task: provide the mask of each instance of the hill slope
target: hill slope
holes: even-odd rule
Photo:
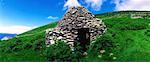
[[[150,11],[117,11],[113,12],[110,12],[101,14],[97,14],[96,16],[101,18],[104,19],[117,18],[124,18],[122,17],[131,18],[145,18],[150,19]]]
[[[107,25],[108,31],[101,37],[96,40],[96,44],[94,45],[97,47],[91,46],[89,47],[89,51],[86,53],[89,55],[85,56],[77,57],[69,54],[72,54],[65,51],[68,49],[64,50],[62,46],[60,47],[56,45],[53,45],[47,54],[46,52],[45,54],[46,49],[45,42],[45,34],[44,30],[50,28],[54,28],[57,24],[57,22],[46,25],[32,30],[19,35],[17,37],[7,41],[1,41],[0,44],[0,62],[10,62],[8,61],[14,62],[18,61],[19,62],[27,61],[36,62],[43,62],[47,61],[48,58],[55,59],[57,59],[54,61],[64,60],[68,60],[66,59],[61,59],[64,58],[71,58],[71,60],[79,59],[81,61],[98,61],[109,61],[126,62],[130,61],[137,62],[148,62],[150,61],[149,56],[150,58],[150,19],[146,18],[134,19],[136,18],[127,17],[123,14],[131,15],[130,13],[122,12],[114,12],[110,13],[96,15],[97,18],[103,19],[103,22]],[[114,43],[115,47],[110,47],[102,46],[102,48],[104,48],[106,52],[103,54],[101,59],[101,54],[96,52],[100,50],[97,50],[94,48],[100,48],[103,41],[106,42],[110,42]],[[108,54],[113,52],[113,56],[110,57]],[[136,14],[136,12],[132,12],[132,14]],[[92,51],[90,50],[95,49],[94,51]],[[60,48],[55,48],[55,47],[59,47]],[[120,15],[118,18],[118,14]],[[111,48],[108,50],[106,49]],[[89,54],[92,53],[92,55]],[[45,55],[50,55],[48,56]]]
[[[5,41],[1,41],[0,44],[0,62],[17,62],[15,61],[22,62],[26,61],[29,62],[35,62],[39,61],[41,62],[45,62],[46,59],[43,54],[45,53],[43,53],[44,51],[46,46],[45,45],[45,32],[44,32],[46,29],[55,27],[57,24],[57,22],[56,22],[46,25],[40,27],[24,33],[16,36],[15,38]]]

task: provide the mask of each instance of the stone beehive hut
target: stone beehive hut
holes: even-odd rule
[[[73,7],[69,9],[64,16],[58,23],[57,27],[53,29],[50,29],[46,30],[46,44],[48,45],[53,44],[60,40],[62,40],[68,44],[72,46],[75,46],[73,45],[77,42],[80,42],[82,45],[87,44],[91,43],[89,42],[91,41],[95,39],[96,39],[97,34],[98,35],[102,35],[106,30],[106,27],[102,21],[102,20],[95,18],[96,17],[85,8],[83,7]]]

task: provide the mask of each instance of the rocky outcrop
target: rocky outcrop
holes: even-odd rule
[[[88,33],[89,31],[90,41],[95,40],[97,35],[102,35],[107,29],[105,25],[102,21],[102,20],[95,18],[95,16],[87,10],[87,9],[83,7],[79,7],[75,8],[76,7],[73,7],[69,9],[64,16],[58,23],[57,27],[53,29],[50,29],[46,30],[46,44],[48,45],[57,43],[57,41],[61,40],[72,46],[74,45],[74,42],[78,41],[78,31],[79,29],[83,29],[85,28],[89,30]]]

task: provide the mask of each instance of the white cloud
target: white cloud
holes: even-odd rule
[[[107,1],[105,0],[80,0],[83,4],[85,1],[85,4],[89,5],[87,6],[93,8],[95,10],[100,10],[102,5],[104,1]],[[77,1],[79,0],[67,0],[67,1],[64,6],[64,8],[68,8],[73,7],[81,6],[79,2]]]
[[[116,5],[115,9],[118,10],[141,10],[150,11],[150,0],[114,0],[114,2]]]
[[[107,1],[105,0],[85,0],[85,1],[88,5],[89,6],[96,10],[100,10],[102,5],[104,1]]]
[[[74,7],[81,6],[78,1],[79,0],[67,0],[67,1],[64,5],[65,9],[66,8]]]
[[[0,33],[7,33],[16,34],[20,34],[29,30],[33,29],[35,27],[23,26],[0,26]]]
[[[58,17],[52,16],[48,16],[47,19],[51,19],[55,20],[59,18]]]

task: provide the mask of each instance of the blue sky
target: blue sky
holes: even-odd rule
[[[0,0],[0,34],[1,32],[4,33],[21,33],[30,29],[47,24],[51,22],[57,21],[61,19],[65,13],[68,7],[64,7],[64,6],[69,0],[5,0]],[[76,4],[79,4],[85,7],[94,14],[98,14],[102,13],[115,11],[120,10],[136,10],[143,9],[143,7],[139,8],[133,7],[134,5],[129,6],[129,8],[125,8],[127,7],[126,5],[128,4],[122,4],[125,3],[132,3],[137,1],[131,0],[126,1],[124,0],[78,0],[78,3]],[[146,0],[136,0],[139,1],[145,1],[142,3],[148,2],[150,2],[150,1]],[[145,6],[150,6],[149,3]],[[77,1],[75,0],[70,0],[71,1]],[[18,28],[22,31],[17,30]],[[142,4],[140,2],[136,2],[138,3]],[[144,7],[144,10],[147,10],[147,8],[145,9]],[[10,31],[10,30],[14,30],[15,31]],[[139,4],[134,4],[137,5]],[[126,9],[121,9],[124,8]]]

